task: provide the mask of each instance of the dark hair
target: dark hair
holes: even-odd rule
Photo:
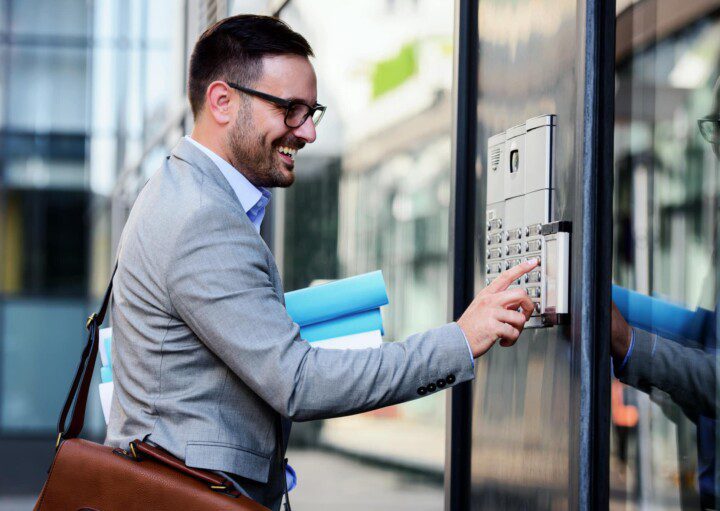
[[[279,19],[267,16],[251,15],[236,15],[219,21],[207,29],[200,37],[195,45],[190,60],[188,83],[188,96],[193,114],[196,118],[203,108],[205,93],[209,84],[216,80],[230,80],[243,85],[250,86],[262,76],[262,58],[267,55],[283,55],[292,54],[307,57],[314,56],[311,47],[305,38],[292,30],[289,26]]]

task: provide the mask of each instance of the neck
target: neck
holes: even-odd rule
[[[212,136],[199,129],[196,126],[193,130],[190,136],[192,139],[206,147],[225,160],[233,164],[225,147],[218,142],[218,140],[222,140],[222,136]]]

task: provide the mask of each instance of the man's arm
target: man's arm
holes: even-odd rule
[[[412,336],[405,343],[388,343],[377,349],[359,350],[331,350],[315,349],[299,338],[299,328],[288,315],[270,280],[270,268],[262,242],[247,221],[210,204],[199,208],[186,225],[174,251],[176,255],[168,270],[167,285],[172,303],[179,315],[203,342],[257,394],[283,415],[294,420],[309,420],[351,414],[421,397],[417,390],[444,379],[446,385],[471,379],[473,375],[464,337],[455,323]]]
[[[613,314],[613,333],[612,337],[613,359],[618,379],[623,382],[647,393],[654,387],[666,392],[691,418],[700,414],[709,417],[716,417],[716,379],[715,356],[700,349],[689,347],[639,329],[631,329],[614,307]]]
[[[387,343],[380,348],[363,350],[332,350],[314,349],[299,337],[299,328],[288,315],[270,280],[270,268],[262,242],[248,222],[219,207],[207,205],[199,208],[187,222],[174,250],[175,257],[168,270],[167,283],[171,302],[179,315],[208,347],[222,360],[257,394],[283,415],[297,421],[332,417],[356,413],[410,400],[473,377],[472,364],[468,356],[466,339],[458,324],[452,323],[409,337],[405,342]],[[522,299],[517,290],[495,293],[482,299],[488,303],[476,305],[482,318],[461,317],[474,357],[486,351],[499,337],[504,344],[515,342],[526,315],[505,307],[532,307],[526,294]],[[510,321],[521,322],[515,328],[497,319]]]

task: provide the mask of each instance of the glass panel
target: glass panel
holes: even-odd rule
[[[613,292],[621,312],[635,328],[633,338],[614,336],[614,367],[619,380],[613,380],[610,479],[611,509],[695,509],[716,507],[715,389],[716,319],[718,227],[718,148],[703,139],[696,120],[709,115],[718,119],[720,43],[720,18],[699,5],[669,9],[665,3],[645,1],[618,13],[616,87],[614,234],[614,283],[657,300],[651,304]]]
[[[5,434],[31,433],[46,434],[55,428],[60,410],[71,384],[85,340],[84,323],[88,313],[85,301],[79,300],[7,300],[0,309],[1,326],[0,336],[0,430]],[[99,398],[90,396],[88,400],[88,426],[84,434],[98,433]]]
[[[24,188],[82,190],[87,187],[85,161],[86,138],[82,135],[74,135],[8,134],[0,139],[0,153],[4,158],[5,169],[3,177],[4,185],[10,188]]]
[[[447,322],[448,213],[450,196],[452,51],[453,13],[451,3],[426,1],[408,2],[324,2],[321,9],[315,1],[297,0],[282,12],[291,27],[308,37],[317,57],[313,61],[318,77],[318,102],[329,106],[318,128],[318,140],[298,153],[296,184],[274,197],[277,252],[284,273],[283,280],[287,291],[309,285],[315,279],[333,279],[382,269],[391,303],[383,308],[384,340],[394,341]],[[310,429],[309,436],[319,433],[324,441],[337,447],[418,467],[433,473],[437,482],[442,476],[444,465],[445,393],[437,393],[431,397],[362,415],[327,421],[323,424],[294,427],[293,436],[302,436],[303,427]]]
[[[88,194],[80,192],[70,192],[11,190],[6,195],[5,211],[2,218],[3,250],[2,264],[3,268],[2,292],[9,294],[31,294],[84,296],[87,290],[88,236],[86,226],[88,207]]]
[[[87,99],[86,74],[87,54],[85,49],[55,48],[28,48],[15,46],[9,52],[9,60],[12,71],[9,76],[8,103],[8,124],[10,128],[34,132],[84,132],[86,125],[86,107]]]
[[[87,0],[10,0],[10,30],[15,35],[27,35],[36,37],[43,36],[63,36],[86,37],[88,33],[88,16],[92,11]]]
[[[486,287],[488,223],[508,236],[525,235],[525,228],[549,221],[572,221],[572,245],[577,248],[584,242],[582,200],[578,193],[582,184],[582,109],[584,65],[592,66],[596,63],[583,61],[578,49],[584,47],[586,15],[577,1],[508,2],[504,0],[480,0],[479,5],[476,196],[475,241],[476,253],[475,292]],[[534,510],[577,508],[577,492],[587,492],[588,488],[578,488],[581,439],[579,417],[582,392],[589,392],[581,387],[580,325],[579,314],[572,313],[569,325],[541,328],[526,328],[512,350],[496,346],[476,361],[473,397],[471,509]],[[488,139],[517,126],[536,116],[556,115],[552,178],[553,190],[542,184],[529,193],[531,181],[544,173],[541,162],[529,159],[531,130],[511,143],[510,131],[502,165],[492,172],[494,156],[488,154]],[[579,249],[571,250],[572,280],[579,280],[585,271]],[[520,187],[492,184],[498,179],[507,181],[516,170],[512,160],[522,164]],[[570,294],[571,311],[585,307],[575,285]]]
[[[7,29],[8,23],[7,16],[8,18],[8,11],[7,4],[8,0],[0,0],[0,35],[4,35]]]

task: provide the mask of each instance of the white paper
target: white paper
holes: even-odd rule
[[[110,366],[110,361],[108,355],[106,351],[106,339],[111,338],[112,336],[112,327],[100,329],[99,334],[99,348],[101,360],[103,366]]]
[[[382,336],[380,330],[373,331],[338,337],[310,343],[313,348],[333,349],[356,349],[375,348],[381,346],[382,342]]]
[[[110,412],[114,388],[113,382],[107,382],[99,384],[99,392],[101,403],[103,413],[106,425],[109,423]]]

